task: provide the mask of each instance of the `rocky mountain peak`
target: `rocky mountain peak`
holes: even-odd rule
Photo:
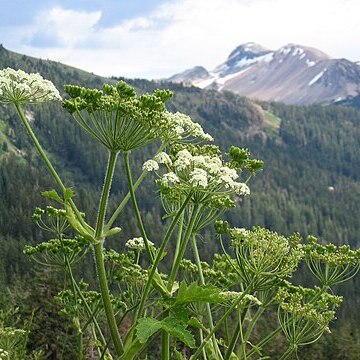
[[[207,88],[232,91],[238,94],[258,99],[279,101],[291,104],[332,103],[348,97],[360,94],[360,68],[358,64],[344,59],[333,59],[323,52],[314,48],[293,43],[288,44],[275,51],[267,49],[253,42],[249,42],[238,46],[231,52],[226,61],[211,71],[197,67],[174,76],[169,80],[197,86],[201,88]]]

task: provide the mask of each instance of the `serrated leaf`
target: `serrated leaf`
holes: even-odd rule
[[[182,282],[179,289],[178,294],[176,298],[175,304],[182,304],[192,302],[220,303],[224,301],[223,297],[220,294],[221,290],[213,285],[199,285],[195,283],[191,283],[188,287],[185,282]]]
[[[191,348],[195,348],[195,340],[193,334],[188,330],[186,328],[187,325],[183,322],[175,318],[169,317],[167,317],[161,321],[161,328],[167,332],[168,333],[176,337],[186,345]]]
[[[167,317],[160,321],[153,318],[144,318],[139,320],[136,327],[137,333],[137,337],[140,343],[146,343],[151,336],[161,329],[180,340],[186,345],[191,348],[195,348],[195,341],[194,337],[191,332],[186,329],[187,324],[180,320],[172,317]]]
[[[140,343],[145,343],[149,338],[151,336],[157,331],[162,328],[161,327],[161,322],[155,319],[151,318],[143,318],[138,321],[138,325],[136,327],[137,333],[137,337]]]
[[[209,329],[206,328],[200,321],[200,320],[195,317],[191,317],[191,319],[187,322],[188,326],[191,326],[196,328],[201,329],[207,333],[209,333]]]
[[[63,204],[63,201],[54,188],[53,190],[47,191],[45,191],[41,192],[41,195],[45,197],[49,198],[61,204]]]
[[[185,323],[187,323],[189,318],[189,311],[186,306],[180,305],[179,305],[171,308],[171,312],[174,317],[179,320]]]

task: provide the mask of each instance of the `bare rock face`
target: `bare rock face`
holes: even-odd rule
[[[176,75],[167,80],[197,86],[203,88],[210,88],[220,90],[228,90],[238,94],[261,100],[273,100],[291,104],[297,104],[301,105],[314,103],[329,104],[360,94],[360,66],[356,63],[343,59],[332,59],[327,55],[319,50],[314,48],[293,44],[289,44],[276,51],[272,51],[254,43],[247,43],[239,46],[231,53],[226,61],[209,72],[204,67],[196,67]]]

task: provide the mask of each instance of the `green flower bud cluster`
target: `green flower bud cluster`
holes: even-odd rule
[[[74,295],[73,291],[68,290],[64,290],[59,292],[55,299],[58,304],[62,306],[62,309],[60,310],[60,314],[74,316],[80,315],[85,322],[88,318],[88,308],[92,309],[94,315],[98,315],[101,310],[101,306],[98,306],[102,303],[101,293],[92,290],[88,290],[89,286],[90,285],[82,281],[78,284],[82,297]],[[111,302],[115,309],[119,310],[126,308],[125,304],[115,297],[111,296]]]
[[[33,260],[42,265],[57,267],[60,269],[67,265],[67,263],[71,264],[81,259],[86,254],[90,247],[90,241],[82,236],[79,236],[74,238],[64,238],[52,239],[46,242],[41,243],[35,246],[30,246],[26,245],[24,249],[24,253],[30,256]]]
[[[32,218],[39,227],[44,230],[59,236],[63,235],[70,227],[66,217],[66,211],[62,209],[58,209],[51,206],[46,206],[45,210],[38,207],[35,210],[32,216]]]
[[[59,253],[70,254],[81,251],[88,248],[90,244],[88,240],[81,236],[79,236],[72,239],[65,238],[63,239],[52,239],[46,242],[41,243],[35,246],[31,246],[27,245],[24,249],[24,253],[28,255],[32,255],[38,253],[50,253],[50,252],[55,254]]]
[[[224,297],[225,301],[231,304],[232,303],[241,297],[243,298],[239,304],[240,308],[243,305],[249,305],[249,303],[252,305],[258,305],[258,306],[262,305],[261,301],[259,299],[252,295],[248,294],[244,294],[243,292],[229,291],[222,291],[224,292],[220,292],[220,296]]]
[[[16,70],[9,68],[0,70],[0,103],[12,103],[18,105],[22,103],[37,103],[54,100],[61,101],[61,96],[51,81],[43,79],[41,75],[34,73],[28,74],[21,70]]]
[[[254,159],[250,159],[250,153],[248,149],[231,146],[229,153],[230,159],[229,166],[235,169],[240,170],[244,168],[248,170],[251,174],[255,174],[255,173],[263,168],[264,164],[265,163],[261,160]]]
[[[322,245],[318,243],[316,238],[311,236],[308,239],[309,244],[303,247],[306,263],[309,269],[320,282],[323,286],[332,286],[348,280],[357,274],[360,269],[360,249],[356,250],[352,250],[348,245],[338,246],[331,244]]]
[[[330,332],[328,325],[335,317],[335,311],[342,302],[342,297],[336,296],[322,291],[318,288],[311,289],[293,285],[285,282],[283,286],[279,288],[276,298],[278,302],[278,318],[285,336],[292,347],[296,349],[299,345],[305,345],[315,341],[325,332]]]
[[[234,249],[237,265],[235,268],[238,274],[246,286],[251,283],[258,291],[268,289],[275,285],[281,279],[289,277],[296,269],[300,260],[303,258],[303,252],[300,245],[293,246],[294,239],[287,238],[269,230],[255,226],[251,231],[240,228],[233,228],[228,230],[231,240],[231,244]]]
[[[135,259],[134,252],[122,253],[118,253],[113,249],[104,252],[105,261],[109,269],[111,269],[112,277],[116,281],[129,284],[134,283],[144,284],[146,282],[148,275],[148,271],[144,269],[139,265],[135,263]]]
[[[206,283],[218,286],[223,289],[227,289],[237,283],[237,276],[232,267],[224,255],[215,254],[211,265],[206,262],[202,261],[201,263],[203,275]],[[182,259],[180,266],[184,273],[184,275],[188,283],[191,283],[197,280],[198,276],[198,269],[196,265],[191,260],[187,259]]]
[[[167,113],[165,110],[165,102],[171,98],[172,94],[169,90],[157,90],[152,94],[145,94],[137,98],[135,90],[124,82],[120,81],[116,86],[105,84],[101,90],[85,88],[71,85],[65,86],[65,90],[70,97],[70,99],[64,101],[63,106],[74,118],[84,130],[85,130],[111,151],[116,152],[121,150],[128,151],[147,144],[164,136],[168,130],[170,125],[167,119]]]
[[[228,233],[229,229],[229,223],[226,221],[219,220],[215,222],[214,227],[217,234],[223,234]]]

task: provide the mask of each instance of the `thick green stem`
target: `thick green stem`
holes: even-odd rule
[[[133,183],[129,159],[130,151],[126,151],[125,153],[124,151],[124,159],[127,177],[129,188],[129,190],[133,205],[133,207],[139,228],[144,241],[146,251],[148,255],[151,265],[153,262],[153,256],[149,243],[149,239],[148,239],[138,206]]]
[[[130,193],[131,192],[128,192],[115,211],[104,228],[104,231],[107,232],[111,227],[116,220],[119,215],[122,211],[125,206],[130,199],[131,198]],[[137,181],[133,184],[133,188],[135,192],[136,190],[145,178],[149,171],[145,170],[141,173],[141,174]],[[159,148],[156,153],[157,154],[164,150],[165,146],[167,145],[163,143]]]
[[[95,236],[96,240],[101,240],[102,235],[104,226],[104,222],[109,194],[112,182],[113,175],[116,163],[117,156],[117,152],[110,152],[108,162],[107,169],[104,182],[103,189],[98,211],[97,222],[95,232]]]
[[[133,324],[136,324],[137,320],[141,317],[145,307],[146,300],[150,291],[153,278],[159,264],[163,256],[166,247],[174,230],[175,227],[178,223],[179,219],[181,215],[191,198],[192,194],[190,193],[184,202],[174,218],[167,231],[159,249],[158,250],[150,271],[146,285],[142,295],[139,307],[134,319]],[[130,341],[132,340],[132,336],[130,334],[126,337]],[[132,349],[130,347],[129,354],[131,353]],[[130,355],[128,358],[131,359]]]
[[[169,360],[170,358],[170,337],[169,333],[164,330],[162,330],[161,337],[161,353],[162,355],[161,360]]]
[[[25,127],[28,134],[32,140],[37,149],[51,174],[62,192],[65,192],[66,188],[50,161],[43,149],[36,136],[29,124],[22,109],[19,104],[15,104],[16,109]],[[72,209],[76,215],[78,221],[83,225],[85,225],[84,221],[80,213],[72,199],[68,199]]]
[[[203,274],[200,256],[199,253],[194,233],[191,238],[193,251],[196,265],[197,265],[200,282],[201,285],[205,285],[205,280]],[[211,310],[210,305],[209,303],[206,303],[207,319],[208,317],[209,326],[210,330],[213,330],[214,326]],[[219,359],[223,359],[222,355],[218,346],[215,334],[212,336],[212,340],[214,349],[219,357]]]
[[[117,157],[117,153],[111,152],[110,151],[108,164],[101,198],[99,208],[95,233],[95,238],[96,242],[94,248],[95,259],[98,277],[103,303],[112,340],[116,350],[117,355],[120,356],[123,352],[123,347],[117,326],[111,302],[108,284],[104,262],[103,245],[104,240],[102,236],[107,205],[110,190]]]
[[[191,217],[188,225],[183,239],[180,246],[177,256],[174,260],[173,266],[170,275],[168,285],[168,289],[171,289],[176,279],[180,265],[181,261],[182,260],[189,241],[192,234],[193,229],[195,222],[200,210],[200,207],[196,204],[193,209]]]

